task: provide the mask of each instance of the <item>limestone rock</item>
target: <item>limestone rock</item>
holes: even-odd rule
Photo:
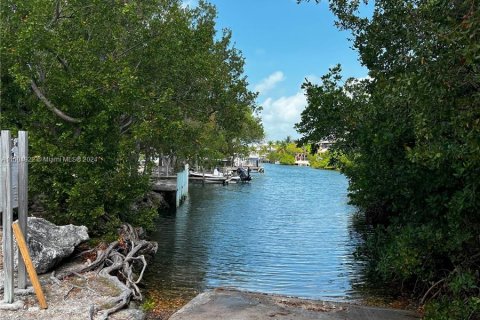
[[[85,226],[76,226],[72,225],[58,226],[42,218],[28,217],[28,233],[27,242],[32,260],[38,274],[45,273],[58,264],[63,259],[71,255],[77,245],[89,239],[88,230]]]
[[[114,320],[144,320],[145,318],[145,314],[142,310],[136,309],[125,309],[117,312],[109,316],[109,319]]]

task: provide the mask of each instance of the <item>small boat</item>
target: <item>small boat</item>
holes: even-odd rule
[[[213,171],[215,172],[213,173],[191,172],[189,174],[189,180],[193,180],[200,181],[206,183],[225,183],[227,179],[223,174],[217,171]]]
[[[218,178],[224,178],[223,174],[216,175],[214,174],[208,173],[194,172],[190,172],[189,175],[191,177],[198,177],[213,178],[211,179]]]

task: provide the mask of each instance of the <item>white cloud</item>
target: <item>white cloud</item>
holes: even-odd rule
[[[257,91],[263,94],[272,89],[276,86],[276,84],[286,79],[282,71],[277,71],[275,72],[264,79],[254,87],[254,91]]]
[[[267,139],[272,140],[281,140],[289,136],[296,138],[300,137],[294,128],[294,124],[300,122],[301,114],[307,103],[306,98],[303,91],[301,91],[292,96],[281,97],[277,99],[268,98],[262,103],[263,109],[262,115],[264,128],[267,134]]]
[[[259,104],[263,106],[262,117],[263,125],[267,136],[267,140],[284,140],[288,135],[294,139],[301,138],[294,128],[295,124],[300,122],[301,118],[301,114],[307,105],[307,99],[303,90],[299,90],[298,92],[290,96],[282,96],[277,98],[271,93]],[[277,83],[286,79],[282,72],[277,71],[259,83],[254,89],[263,93],[274,88]],[[319,76],[311,74],[304,77],[309,81],[315,84],[321,84],[323,80]],[[358,80],[370,79],[370,77],[358,78]],[[299,89],[300,83],[297,87]]]

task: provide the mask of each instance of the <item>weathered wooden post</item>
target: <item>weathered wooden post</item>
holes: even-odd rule
[[[183,195],[185,199],[188,195],[189,183],[189,166],[187,163],[185,166],[184,187],[184,191]]]
[[[12,193],[11,153],[11,142],[10,131],[6,130],[1,130],[0,149],[0,157],[1,161],[0,180],[1,208],[3,213],[2,217],[3,231],[3,240],[2,244],[3,254],[4,280],[4,303],[13,303],[14,299],[14,267],[13,246],[12,223],[13,218]]]
[[[18,170],[18,219],[20,230],[25,237],[25,241],[27,241],[27,228],[28,206],[28,133],[25,131],[18,131],[18,154],[17,158]],[[26,267],[23,259],[18,259],[18,288],[26,290],[27,286]]]
[[[18,217],[21,230],[23,234],[27,235],[28,187],[28,136],[26,131],[18,131],[17,147],[12,148],[11,137],[10,131],[2,129],[0,137],[0,210],[2,213],[3,237],[2,241],[3,251],[4,281],[4,303],[12,303],[14,300],[14,266],[12,225],[13,219],[13,208],[18,208]],[[26,269],[22,259],[18,259],[18,287],[24,290],[27,286]]]

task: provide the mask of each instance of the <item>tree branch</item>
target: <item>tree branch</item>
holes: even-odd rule
[[[429,293],[437,286],[443,282],[446,281],[447,278],[442,278],[442,279],[433,284],[426,292],[422,298],[421,297],[420,304],[423,305],[427,298]]]
[[[36,95],[47,107],[49,109],[53,112],[59,117],[65,121],[72,123],[80,123],[81,119],[71,117],[67,115],[53,105],[44,95],[33,80],[31,82],[31,87],[34,92]]]
[[[120,130],[121,134],[123,134],[127,132],[130,126],[133,122],[133,117],[131,116],[122,116],[120,122]]]
[[[48,28],[50,27],[60,19],[60,1],[58,0],[57,1],[55,5],[55,9],[54,16],[47,26]]]
[[[67,61],[59,56],[57,54],[56,57],[57,61],[61,64],[66,72],[69,72],[70,71],[70,67],[68,65]]]

